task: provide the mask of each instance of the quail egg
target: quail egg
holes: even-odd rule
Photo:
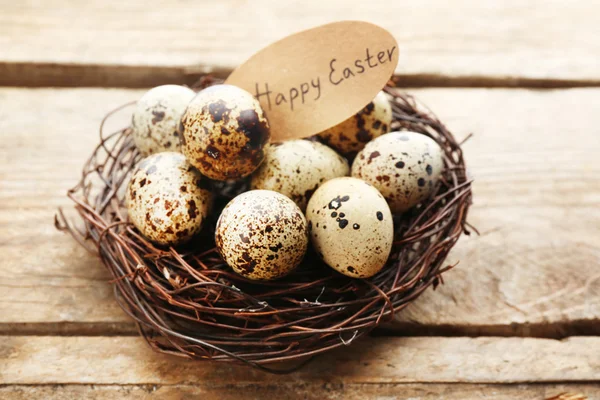
[[[434,140],[427,136],[419,133],[407,131],[389,133],[377,138],[368,144],[356,157],[352,166],[352,176],[369,182],[381,192],[386,199],[393,213],[400,213],[405,211],[429,197],[435,189],[437,183],[441,176],[444,166],[442,149]]]
[[[269,124],[259,103],[251,94],[238,87],[224,84],[209,87],[201,91],[190,103],[182,119],[183,142],[181,148],[191,164],[195,166],[204,175],[212,179],[221,181],[238,179],[250,175],[260,164],[264,158],[264,150],[268,143],[270,136]]]
[[[280,143],[271,144],[266,152],[265,160],[252,176],[251,185],[252,189],[263,189],[272,190],[283,194],[292,199],[303,212],[306,208],[308,201],[316,189],[327,180],[348,175],[349,171],[348,162],[332,149],[320,143],[306,140],[293,140]]]
[[[390,254],[394,236],[392,214],[383,196],[371,185],[359,179],[348,177],[331,179],[318,188],[308,203],[306,215],[311,240],[315,249],[326,264],[346,276],[358,278],[367,278],[373,276],[383,268]]]
[[[135,144],[143,156],[168,151],[180,151],[180,134],[178,130],[181,117],[191,99],[195,96],[195,92],[187,87],[176,85],[162,85],[154,88],[145,93],[137,103],[132,119],[132,133]]]
[[[184,242],[200,231],[209,211],[212,200],[212,196],[207,187],[208,181],[200,175],[198,171],[187,162],[183,154],[175,152],[164,152],[149,156],[140,162],[133,174],[126,193],[126,203],[130,220],[139,231],[149,240],[160,245],[176,245]]]
[[[305,217],[293,201],[281,194],[270,190],[252,190],[239,195],[229,202],[222,212],[216,225],[215,241],[218,249],[225,262],[241,275],[251,280],[273,280],[288,274],[301,262],[307,249],[308,243],[307,225]]]
[[[385,93],[382,90],[369,104],[356,114],[337,125],[320,133],[319,136],[325,143],[334,148],[343,154],[354,154],[364,148],[365,144],[371,140],[387,132],[392,120],[392,112],[391,105]]]

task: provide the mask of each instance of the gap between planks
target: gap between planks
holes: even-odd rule
[[[383,326],[372,331],[370,335],[376,337],[431,337],[435,336],[452,337],[520,337],[558,339],[563,339],[573,336],[600,336],[600,319],[589,319],[587,320],[572,320],[563,322],[543,323],[531,323],[503,325],[451,325],[447,324],[435,325],[422,325],[397,321],[389,328]],[[139,332],[133,322],[60,322],[28,323],[0,323],[0,336],[137,336]]]
[[[226,78],[233,69],[227,67],[193,66],[195,67],[107,65],[43,63],[14,62],[0,62],[0,86],[11,87],[90,87],[145,88],[166,84],[178,84],[193,85],[201,76],[209,74],[218,78]],[[422,74],[403,74],[395,75],[394,80],[399,87],[410,88],[507,88],[551,89],[590,87],[600,87],[600,80],[582,79],[537,78],[513,76],[473,75],[458,75],[454,76],[424,73]]]

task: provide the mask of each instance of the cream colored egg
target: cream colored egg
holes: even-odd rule
[[[308,221],[311,240],[316,251],[328,265],[344,275],[357,278],[367,278],[373,276],[383,268],[390,254],[394,236],[392,214],[384,198],[373,186],[359,179],[348,177],[331,179],[318,188],[308,203],[306,217]]]
[[[405,211],[429,197],[435,189],[444,169],[443,154],[442,150],[434,140],[425,135],[415,132],[404,131],[389,133],[378,138],[369,143],[356,157],[352,166],[352,176],[369,182],[381,192],[388,202],[393,213],[400,213]]]
[[[385,93],[382,90],[368,105],[356,114],[337,125],[322,132],[319,135],[325,143],[334,148],[343,154],[354,154],[364,148],[365,144],[377,137],[389,131],[389,128],[392,121],[392,112],[391,105]]]
[[[180,151],[180,133],[178,129],[181,117],[191,99],[195,96],[195,92],[187,87],[176,85],[162,85],[154,88],[145,93],[137,103],[132,119],[132,132],[135,144],[143,156],[168,151]]]
[[[143,236],[155,243],[162,245],[176,245],[184,242],[200,231],[209,211],[212,201],[212,195],[207,186],[207,180],[193,167],[189,164],[181,153],[171,152],[164,152],[149,156],[140,162],[132,176],[126,195],[126,203],[130,220]]]
[[[251,280],[273,280],[288,274],[302,261],[308,245],[307,223],[305,217],[293,201],[279,193],[267,190],[252,190],[239,195],[229,202],[222,212],[217,223],[215,235],[215,242],[221,255],[228,265],[241,275]]]
[[[306,208],[308,201],[316,189],[323,183],[330,179],[349,175],[349,163],[332,149],[320,143],[306,140],[292,140],[281,143],[271,144],[266,152],[265,160],[252,176],[251,185],[252,189],[263,189],[272,190],[283,194],[292,199],[303,212]]]
[[[182,149],[191,164],[198,168],[202,174],[212,179],[221,181],[238,179],[250,175],[260,164],[264,158],[264,150],[268,143],[270,136],[269,124],[259,103],[251,94],[238,87],[230,85],[215,85],[202,90],[190,103],[182,119],[183,140]]]

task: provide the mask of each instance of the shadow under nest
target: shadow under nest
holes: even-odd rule
[[[434,139],[443,149],[445,168],[442,178],[431,198],[394,220],[395,239],[390,257],[385,267],[375,276],[366,280],[348,278],[328,267],[310,250],[298,268],[285,278],[271,282],[250,281],[234,273],[222,260],[215,248],[214,229],[221,208],[234,196],[247,188],[245,181],[234,184],[214,184],[217,195],[216,205],[203,231],[189,243],[177,248],[158,248],[143,238],[127,220],[124,195],[132,170],[141,158],[133,143],[129,127],[106,135],[103,128],[106,119],[132,103],[120,107],[107,115],[100,128],[100,142],[83,168],[81,181],[68,193],[81,220],[73,225],[61,209],[57,216],[57,227],[67,230],[87,249],[97,254],[111,274],[116,298],[122,308],[136,322],[140,332],[154,350],[192,359],[245,363],[263,370],[279,373],[288,372],[299,367],[316,355],[351,343],[382,323],[389,321],[430,286],[436,287],[441,281],[441,274],[451,268],[443,261],[462,233],[469,234],[466,218],[471,201],[471,181],[468,177],[460,144],[438,119],[410,96],[389,85],[384,90],[392,96],[393,121],[390,130],[409,130],[424,134]],[[212,83],[210,79],[204,79],[201,86]]]

